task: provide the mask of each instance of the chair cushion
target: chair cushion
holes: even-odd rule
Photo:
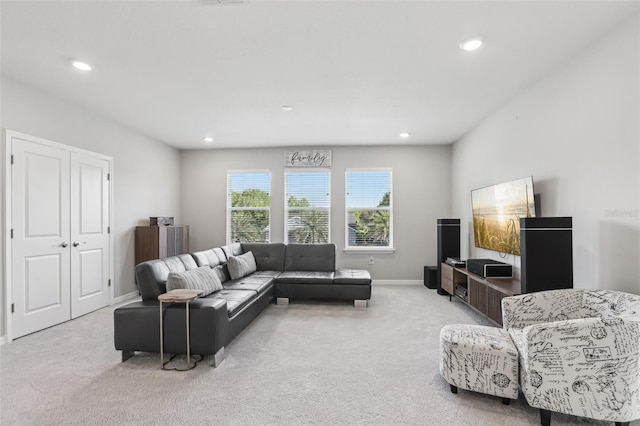
[[[196,289],[203,290],[201,297],[223,289],[222,284],[216,273],[208,265],[187,271],[181,272],[171,272],[168,274],[166,287],[168,291],[176,289]]]
[[[469,324],[449,324],[442,328],[440,334],[440,352],[439,369],[442,376],[449,384],[460,388],[506,398],[518,399],[518,353],[510,338],[509,333],[503,329]]]
[[[256,262],[252,252],[250,251],[241,255],[235,256],[230,257],[227,264],[228,269],[231,279],[238,279],[243,277],[257,270]]]

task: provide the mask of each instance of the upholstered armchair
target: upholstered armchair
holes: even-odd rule
[[[542,425],[550,425],[551,411],[601,420],[613,421],[621,425],[640,418],[640,296],[622,292],[601,290],[562,289],[502,298],[503,327],[508,331],[518,350],[520,367],[520,387],[528,403],[533,407],[540,409]]]

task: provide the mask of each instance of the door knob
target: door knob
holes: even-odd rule
[[[59,245],[64,248],[68,247],[69,244],[67,242],[63,242]]]
[[[73,245],[74,247],[78,247],[80,244],[79,242],[75,241],[74,240]]]

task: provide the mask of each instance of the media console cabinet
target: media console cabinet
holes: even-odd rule
[[[468,271],[466,268],[452,266],[443,262],[441,265],[441,288],[450,295],[450,301],[452,296],[456,297],[497,325],[502,326],[502,316],[501,301],[503,297],[517,295],[521,293],[521,281],[510,278],[486,278]]]

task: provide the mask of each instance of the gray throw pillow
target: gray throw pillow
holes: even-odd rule
[[[203,290],[201,297],[205,296],[219,290],[222,290],[223,286],[216,272],[208,266],[205,266],[183,272],[169,272],[166,284],[167,291],[175,289],[198,289]]]
[[[255,258],[252,252],[249,251],[241,255],[235,256],[230,257],[227,264],[229,272],[231,279],[237,279],[245,276],[257,270]]]

